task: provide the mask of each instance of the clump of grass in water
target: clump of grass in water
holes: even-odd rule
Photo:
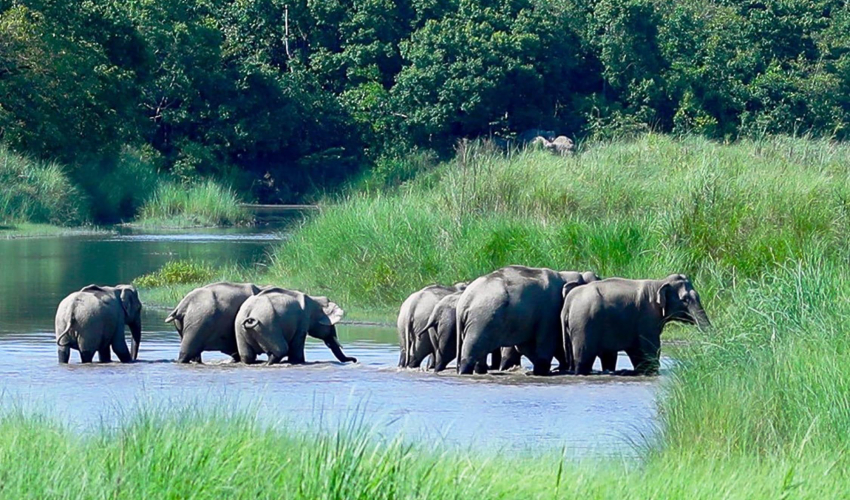
[[[205,263],[186,260],[181,260],[177,261],[170,261],[158,270],[148,274],[140,276],[133,281],[134,284],[141,287],[155,287],[182,284],[189,284],[207,281],[213,278],[216,274],[216,270],[210,265]]]
[[[234,191],[211,180],[206,180],[199,183],[189,185],[167,182],[160,184],[150,199],[144,203],[140,210],[137,224],[144,226],[177,227],[219,226],[245,224],[251,222],[251,216],[240,204],[238,197]]]

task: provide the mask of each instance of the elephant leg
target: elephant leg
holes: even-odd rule
[[[96,351],[80,351],[81,362],[84,363],[91,363],[93,359],[95,352]]]
[[[589,375],[592,371],[593,364],[596,357],[596,353],[588,349],[583,345],[579,343],[574,343],[574,361],[576,365],[576,375]]]
[[[238,353],[241,361],[247,364],[252,364],[256,362],[257,352],[251,342],[250,344],[247,339],[242,337],[242,335],[237,334],[236,336]]]
[[[499,369],[502,371],[505,371],[517,366],[521,366],[521,358],[522,356],[518,350],[514,347],[506,347],[502,348],[501,357],[501,361]]]
[[[642,347],[638,347],[626,351],[634,368],[635,374],[644,375],[657,375],[659,368],[659,361],[656,354],[655,356],[653,352],[647,353]]]
[[[287,350],[289,363],[294,364],[304,364],[306,361],[305,353],[306,337],[306,333],[302,336],[296,335],[296,337],[292,339],[291,345],[286,346]]]
[[[282,360],[284,356],[283,356],[278,353],[269,353],[268,355],[268,359],[266,365],[269,366],[277,364],[279,364]]]
[[[616,364],[618,355],[618,351],[603,351],[599,356],[601,363],[603,372],[610,372],[612,373],[616,371]]]
[[[434,370],[436,365],[436,352],[432,351],[432,353],[429,358],[428,368],[429,372],[430,370]]]
[[[252,364],[256,363],[257,354],[251,348],[250,352],[246,351],[244,352],[240,352],[240,358],[243,363],[248,364]]]
[[[240,358],[239,353],[235,351],[228,350],[226,351],[220,351],[224,354],[228,355],[232,358],[232,362],[236,363],[240,362]],[[199,354],[198,359],[200,359],[200,355]]]
[[[485,359],[484,361],[480,361],[475,364],[474,369],[474,373],[477,374],[487,374],[488,372],[488,366]]]
[[[58,356],[58,362],[61,364],[68,364],[70,359],[70,353],[71,349],[70,346],[58,346],[57,350]]]
[[[571,364],[567,358],[566,352],[563,345],[559,343],[559,344],[556,348],[554,356],[559,363],[557,371],[560,373],[564,373],[571,370]]]
[[[494,370],[499,370],[502,360],[502,352],[501,347],[492,351],[490,355],[491,359],[489,366],[489,369]]]
[[[469,339],[465,339],[462,345],[462,353],[459,358],[458,366],[460,374],[485,373],[487,368],[486,361],[486,357],[490,350],[477,346]]]
[[[204,343],[198,334],[198,331],[194,328],[185,333],[181,340],[179,353],[177,359],[177,363],[187,363],[194,362],[201,363],[201,354],[203,351]]]
[[[102,347],[98,350],[98,358],[100,363],[111,363],[111,346],[107,345]]]
[[[125,340],[124,340],[123,336],[114,340],[111,346],[116,355],[122,363],[128,363],[132,362],[132,357]]]

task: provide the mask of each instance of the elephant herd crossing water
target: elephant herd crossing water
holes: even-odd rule
[[[711,325],[689,278],[678,273],[661,280],[600,279],[594,272],[559,271],[521,266],[508,266],[468,282],[449,286],[431,285],[412,294],[401,306],[397,323],[400,347],[399,367],[416,369],[428,357],[428,367],[441,372],[455,357],[460,374],[484,373],[492,369],[506,370],[520,364],[522,355],[531,360],[534,375],[549,375],[553,358],[559,361],[558,371],[588,375],[597,356],[601,359],[603,371],[615,371],[618,351],[625,351],[638,374],[655,374],[659,368],[661,331],[668,322],[677,321],[707,327]],[[304,348],[307,335],[321,339],[340,362],[357,362],[343,352],[335,327],[345,312],[328,298],[276,287],[261,288],[253,284],[220,282],[201,287],[187,294],[164,321],[175,326],[181,340],[177,362],[200,362],[203,351],[219,351],[232,357],[234,362],[255,363],[259,354],[267,354],[268,364],[305,362]],[[82,363],[91,362],[96,352],[101,362],[109,362],[113,351],[123,363],[137,360],[141,336],[141,302],[135,288],[127,284],[114,287],[90,285],[66,297],[57,308],[55,327],[59,363],[68,363],[71,349],[79,350]],[[132,331],[132,350],[128,349],[124,335],[125,324]]]
[[[618,351],[626,351],[637,374],[656,374],[659,368],[661,331],[668,322],[677,321],[707,327],[711,324],[688,277],[675,273],[662,280],[601,279],[592,272],[555,271],[550,269],[519,266],[508,266],[481,277],[468,284],[460,283],[452,287],[430,286],[412,294],[402,305],[397,323],[401,350],[399,367],[418,368],[427,356],[432,355],[429,367],[438,372],[445,369],[451,360],[458,357],[457,370],[460,374],[483,373],[498,366],[502,370],[518,365],[522,355],[531,360],[534,375],[549,375],[553,357],[559,361],[558,371],[588,375],[596,358],[601,358],[603,371],[615,371]],[[492,361],[486,364],[488,354]]]

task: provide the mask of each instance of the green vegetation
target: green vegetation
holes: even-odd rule
[[[823,140],[775,137],[724,145],[696,137],[675,138],[650,134],[634,140],[589,144],[574,157],[562,158],[528,150],[506,158],[477,143],[461,146],[455,159],[385,192],[349,195],[328,206],[279,248],[270,271],[273,278],[316,293],[329,294],[344,305],[383,305],[389,312],[409,294],[427,283],[469,279],[512,262],[574,270],[593,269],[603,276],[662,277],[675,271],[691,275],[716,328],[706,334],[691,328],[671,328],[664,337],[686,336],[692,341],[677,351],[680,362],[660,401],[661,429],[659,447],[649,450],[638,487],[657,487],[655,496],[694,494],[715,497],[699,483],[705,479],[733,497],[745,491],[768,499],[783,487],[803,496],[814,495],[826,475],[845,486],[850,423],[850,303],[850,246],[850,146]],[[652,468],[659,467],[659,484],[652,483]],[[751,486],[739,486],[744,477],[752,478]],[[683,470],[690,479],[676,484]]]
[[[82,198],[80,190],[74,186],[63,169],[58,164],[41,162],[10,152],[6,147],[0,146],[0,222],[6,223],[27,222],[63,225],[81,224],[85,221],[88,208]]]
[[[248,270],[235,266],[217,268],[203,262],[180,260],[178,261],[170,261],[158,270],[134,279],[133,284],[142,289],[141,295],[146,306],[172,309],[191,290],[217,281],[245,281],[248,274]]]
[[[3,493],[16,498],[66,498],[71,491],[75,498],[260,498],[409,499],[516,498],[543,499],[591,496],[602,499],[637,498],[726,498],[730,499],[839,498],[846,492],[843,457],[814,460],[799,458],[758,460],[743,458],[715,461],[700,460],[695,456],[654,456],[638,469],[628,462],[608,461],[571,462],[555,451],[533,456],[524,453],[489,456],[467,452],[424,450],[397,440],[389,442],[352,424],[335,431],[314,434],[301,430],[302,423],[295,422],[283,428],[268,428],[243,414],[231,415],[224,411],[183,410],[175,412],[147,411],[122,428],[81,435],[52,419],[16,413],[0,417],[0,461],[3,465]],[[80,463],[86,464],[85,473],[80,472]]]
[[[146,171],[167,173],[180,180],[213,178],[236,188],[247,200],[300,202],[337,185],[368,166],[385,164],[411,150],[433,151],[445,158],[458,139],[494,136],[506,140],[529,128],[542,128],[577,138],[597,138],[654,131],[699,134],[725,140],[779,133],[845,138],[850,120],[850,6],[834,0],[730,1],[654,0],[453,0],[435,3],[409,0],[348,2],[192,0],[0,1],[0,140],[16,151],[68,165],[69,176],[96,200],[94,221],[129,219],[138,207],[131,194],[148,189],[134,176],[116,175],[111,188],[99,181],[143,158]],[[102,211],[99,205],[114,197],[125,200]]]
[[[161,183],[151,197],[141,207],[136,225],[160,227],[201,227],[239,225],[251,222],[251,216],[241,205],[236,193],[231,189],[222,186],[212,180],[208,180],[197,184],[188,185],[172,183]]]

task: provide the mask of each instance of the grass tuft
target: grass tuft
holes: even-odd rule
[[[169,182],[160,183],[153,195],[142,206],[135,224],[144,227],[205,227],[247,224],[252,221],[250,213],[240,205],[240,201],[234,190],[207,179],[197,184],[187,185]]]

